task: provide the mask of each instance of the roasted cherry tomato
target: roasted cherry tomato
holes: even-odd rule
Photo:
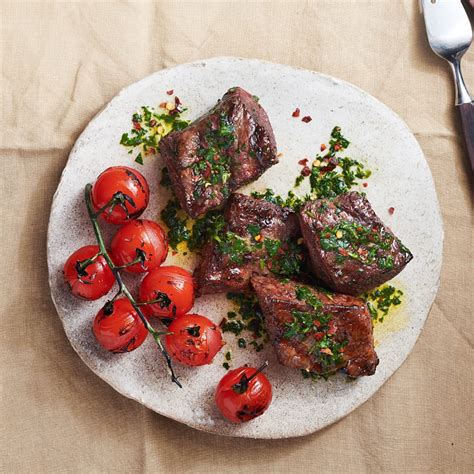
[[[162,264],[167,257],[168,249],[167,239],[164,230],[156,223],[149,220],[134,220],[124,225],[115,235],[112,241],[111,246],[112,259],[116,265],[122,266],[138,260],[139,262],[125,268],[128,271],[134,273],[144,273]]]
[[[93,328],[94,335],[101,346],[107,350],[116,353],[129,352],[137,348],[143,343],[147,336],[148,332],[137,313],[130,302],[127,298],[121,298],[114,301],[107,302],[97,315],[94,321]]]
[[[233,422],[238,423],[245,422],[262,415],[269,406],[272,399],[272,390],[271,385],[266,376],[261,371],[269,364],[266,363],[258,369],[247,367],[241,367],[237,369],[229,371],[221,380],[218,385],[215,394],[215,400],[218,407],[224,417]]]
[[[111,289],[115,281],[114,275],[107,264],[105,258],[97,255],[100,251],[98,246],[90,245],[79,249],[69,257],[64,266],[64,275],[65,279],[70,286],[72,293],[76,296],[89,300],[95,300],[107,294]]]
[[[183,364],[190,366],[196,366],[205,365],[211,363],[214,357],[223,345],[222,335],[220,329],[211,321],[206,317],[195,314],[188,314],[177,318],[172,322],[168,328],[169,333],[166,337],[166,346],[170,356]]]
[[[143,306],[144,313],[148,316],[155,316],[163,318],[174,318],[182,315],[186,313],[192,308],[194,301],[194,284],[192,276],[187,270],[176,266],[162,266],[151,270],[141,283],[139,289],[139,301],[144,302],[158,300],[153,304]]]
[[[106,221],[115,224],[123,224],[140,216],[147,207],[149,199],[149,188],[147,182],[142,174],[132,168],[121,166],[117,166],[108,168],[99,175],[92,189],[92,202],[96,211],[103,208],[109,204],[115,196],[115,201],[100,214]]]

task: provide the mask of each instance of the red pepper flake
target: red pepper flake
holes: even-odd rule
[[[292,114],[292,117],[296,118],[300,116],[300,109],[298,108],[296,108]]]
[[[331,163],[326,166],[321,168],[320,171],[320,173],[325,173],[333,170],[336,166],[336,164],[332,163]]]
[[[338,151],[342,148],[340,144],[336,143],[334,146],[334,150],[337,151]]]
[[[306,177],[310,175],[311,173],[311,171],[309,167],[308,166],[304,166],[304,167],[301,171],[301,175]]]
[[[167,95],[171,95],[169,96],[173,95],[174,91],[173,89],[166,91]]]
[[[389,214],[392,215],[394,214],[395,209],[394,207],[390,207],[388,210]]]
[[[309,160],[306,158],[303,159],[298,161],[298,164],[304,166],[306,166]]]
[[[325,335],[321,332],[318,332],[314,334],[314,339],[318,341],[322,340],[324,336]]]
[[[175,108],[173,110],[169,111],[169,115],[175,115],[181,112],[183,110],[179,107],[181,106],[181,102],[179,98],[176,95],[174,99],[175,104]]]
[[[141,124],[138,122],[133,122],[133,128],[136,130],[141,130]]]
[[[313,322],[314,326],[319,327],[321,326],[321,322],[318,320],[316,318]]]
[[[172,253],[173,257],[174,256],[178,254],[178,252],[173,250]]]
[[[160,103],[159,107],[163,109],[166,109],[166,105],[167,103],[165,102],[161,102],[163,103]]]
[[[153,147],[149,147],[148,149],[149,153],[154,154],[156,153],[156,149]]]
[[[364,188],[367,188],[368,187],[368,183],[366,182],[365,182],[362,184]]]
[[[155,119],[151,119],[149,124],[153,127],[157,125],[157,121]]]
[[[364,257],[366,257],[368,255],[368,251],[365,249],[361,248],[360,247],[357,251],[358,254]]]
[[[339,249],[338,247],[338,253],[343,256],[348,256],[348,253],[346,249],[340,247]]]
[[[321,144],[320,149],[321,152],[325,151],[327,147],[325,144]]]
[[[302,122],[309,123],[311,120],[312,122],[312,117],[310,116],[305,116],[302,118]]]

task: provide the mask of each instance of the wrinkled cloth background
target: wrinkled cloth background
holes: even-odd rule
[[[416,0],[322,0],[309,2],[263,2],[185,1],[150,3],[106,2],[55,3],[43,2],[0,2],[1,119],[0,136],[1,283],[0,358],[0,471],[7,472],[336,472],[473,472],[473,436],[473,210],[457,113],[453,106],[453,86],[448,67],[429,50]],[[46,233],[51,200],[73,143],[93,115],[122,88],[163,67],[217,55],[253,57],[321,71],[352,82],[392,107],[408,124],[422,146],[435,178],[445,226],[444,262],[439,293],[417,345],[407,361],[374,397],[346,418],[319,433],[298,439],[266,441],[224,438],[195,431],[156,414],[120,395],[89,371],[69,345],[50,298],[46,262]],[[474,49],[462,61],[466,81],[474,92]]]

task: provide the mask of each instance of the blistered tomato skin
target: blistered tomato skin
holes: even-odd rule
[[[192,366],[200,366],[210,364],[217,353],[223,347],[223,341],[220,329],[211,321],[207,318],[203,316],[195,314],[188,314],[177,318],[172,322],[168,328],[169,333],[166,337],[166,347],[171,357],[176,360],[185,365]]]
[[[105,209],[101,214],[101,217],[108,222],[114,224],[123,224],[139,217],[147,207],[149,200],[149,189],[148,184],[143,175],[136,170],[132,168],[124,166],[115,166],[107,169],[100,174],[97,179],[92,188],[92,203],[96,212],[106,206],[117,193],[122,193],[123,197],[122,202],[117,203],[110,208]]]
[[[223,416],[228,420],[235,423],[240,423],[249,421],[263,414],[269,406],[272,400],[272,387],[266,376],[261,372],[257,373],[257,369],[249,367],[242,367],[229,371],[221,380],[216,388],[215,397],[215,402]]]
[[[138,219],[130,222],[121,227],[114,237],[111,243],[111,248],[112,258],[116,266],[122,266],[134,261],[137,257],[141,257],[143,261],[134,264],[125,268],[126,271],[133,273],[144,273],[161,265],[167,257],[168,251],[168,245],[166,235],[160,225],[153,221]]]
[[[98,246],[90,245],[79,249],[70,256],[66,262],[63,269],[65,280],[69,285],[73,294],[78,297],[88,300],[95,300],[107,294],[111,289],[115,282],[114,276],[104,257],[100,256],[96,257],[93,262],[84,267],[81,267],[81,262],[94,258],[100,251]]]
[[[121,298],[112,302],[108,302],[99,312],[94,320],[93,331],[96,339],[103,348],[114,353],[120,353],[133,351],[143,343],[147,336],[148,332],[137,313],[130,302],[127,298]]]
[[[192,307],[194,303],[194,282],[191,273],[184,269],[176,266],[161,266],[151,270],[141,283],[139,289],[139,300],[141,303],[154,300],[161,299],[161,301],[153,304],[143,306],[142,309],[146,316],[153,316],[163,318],[174,318],[186,314]]]

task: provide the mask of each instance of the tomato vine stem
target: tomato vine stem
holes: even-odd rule
[[[119,290],[118,294],[123,294],[130,302],[148,331],[153,337],[166,362],[167,368],[173,382],[182,388],[182,386],[174,372],[172,362],[170,357],[160,338],[161,335],[167,334],[167,332],[156,331],[151,325],[132,295],[124,283],[120,273],[121,267],[114,264],[106,248],[98,221],[99,214],[93,210],[91,197],[92,185],[88,183],[85,188],[85,200],[87,209],[99,247],[101,256],[103,256],[111,270],[119,286]],[[114,196],[110,202],[99,211],[104,210],[113,205],[117,198]]]

